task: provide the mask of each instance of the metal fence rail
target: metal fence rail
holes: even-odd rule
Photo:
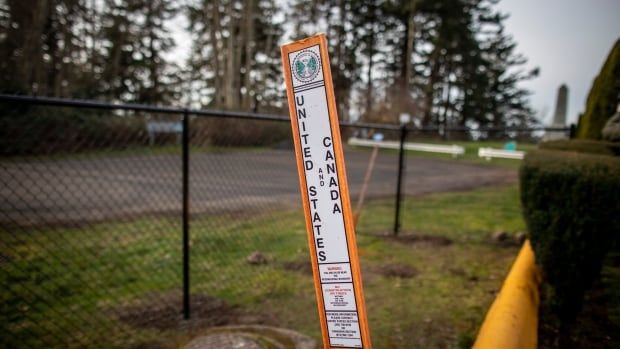
[[[36,105],[111,110],[120,110],[172,114],[211,117],[225,117],[243,119],[289,122],[289,116],[255,113],[218,110],[197,109],[174,107],[154,106],[152,105],[102,102],[89,100],[83,100],[49,97],[42,97],[0,94],[0,102],[14,103],[28,105]],[[540,131],[569,133],[573,128],[561,127],[521,127],[517,128],[505,127],[483,127],[475,129],[468,127],[418,127],[404,126],[406,132],[434,133],[439,131],[454,132],[467,132],[471,131],[480,132],[519,132],[517,133]],[[400,130],[402,126],[387,124],[341,121],[340,126],[359,128],[394,131]]]
[[[235,313],[234,300],[277,293],[279,269],[266,261],[277,258],[279,266],[293,264],[308,257],[294,246],[306,246],[303,219],[292,219],[299,213],[298,185],[287,116],[130,104],[0,94],[0,281],[6,286],[0,294],[0,347],[88,347],[95,343],[104,347],[128,347],[145,345],[160,332],[176,328],[191,330],[191,326],[220,325],[230,318],[248,315]],[[417,128],[394,125],[342,122],[343,129],[353,131],[364,129],[384,132],[387,139],[400,141],[399,151],[382,154],[371,190],[372,196],[393,199],[395,215],[393,233],[400,231],[401,199],[408,193],[405,180],[407,162],[403,142],[420,134],[490,132],[570,131],[565,128],[486,128],[475,130],[464,128]],[[370,152],[347,153],[349,176],[360,182]],[[182,125],[179,145],[175,133],[148,134],[146,125],[152,121],[165,125]],[[277,251],[274,245],[287,247]]]

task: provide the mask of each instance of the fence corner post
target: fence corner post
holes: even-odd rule
[[[400,216],[402,196],[403,177],[404,167],[404,144],[406,139],[407,133],[407,129],[406,125],[402,125],[400,129],[399,157],[398,173],[397,180],[396,196],[395,213],[393,232],[394,235],[398,235],[401,224]]]
[[[186,108],[183,112],[182,149],[182,219],[183,253],[183,316],[186,320],[190,318],[190,294],[189,253],[190,255],[189,246],[189,110]]]
[[[572,123],[571,122],[569,129],[569,139],[573,139],[576,138],[577,127],[576,124]]]

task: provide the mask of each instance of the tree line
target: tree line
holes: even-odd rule
[[[401,112],[412,115],[420,126],[525,126],[536,122],[528,102],[528,92],[519,86],[520,81],[536,77],[538,70],[524,70],[526,59],[517,53],[516,44],[505,29],[506,16],[497,10],[497,0],[188,0],[0,0],[0,92],[141,103],[266,112],[284,112],[286,105],[281,68],[279,44],[319,32],[327,33],[337,103],[340,119],[396,123]],[[172,31],[183,31],[191,47],[187,59],[180,60],[173,56],[176,44]]]

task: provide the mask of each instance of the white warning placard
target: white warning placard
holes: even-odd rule
[[[324,343],[326,348],[371,348],[365,315],[355,240],[352,224],[343,157],[330,72],[324,36],[320,35],[298,42],[283,46],[282,51],[294,140],[309,241],[312,258],[320,316],[323,328]]]

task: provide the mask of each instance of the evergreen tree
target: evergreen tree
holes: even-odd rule
[[[177,83],[174,78],[176,72],[173,65],[165,60],[164,55],[174,47],[174,43],[165,23],[175,15],[177,9],[173,5],[173,0],[146,0],[142,1],[130,0],[107,0],[102,19],[102,38],[104,42],[102,49],[103,60],[102,77],[102,93],[110,99],[116,99],[144,103],[171,103]]]
[[[389,122],[385,112],[378,107],[381,100],[385,98],[384,92],[386,84],[384,72],[387,58],[392,54],[386,51],[386,45],[389,35],[385,35],[393,24],[386,15],[386,0],[358,0],[355,5],[356,10],[352,19],[356,33],[356,37],[359,43],[357,56],[361,58],[357,61],[361,64],[359,71],[360,88],[358,108],[362,110],[361,115],[364,121],[371,122]]]
[[[26,0],[20,1],[10,0],[0,4],[0,72],[2,83],[0,88],[3,92],[68,97],[81,89],[76,83],[83,75],[84,49],[81,45],[79,28],[84,17],[84,3],[79,0]]]
[[[360,5],[358,1],[350,0],[317,0],[313,1],[295,1],[291,7],[292,11],[288,15],[290,20],[294,22],[294,40],[321,32],[326,33],[333,81],[339,118],[343,120],[350,120],[349,114],[353,103],[352,95],[354,90],[361,81],[362,64],[357,54],[361,46],[360,31],[358,27],[359,21],[357,17],[360,13]]]
[[[274,108],[282,105],[283,95],[279,86],[282,81],[278,42],[282,35],[281,23],[277,21],[278,11],[274,0],[253,0],[249,1],[227,0],[205,1],[192,4],[188,7],[189,27],[193,43],[192,52],[188,63],[194,83],[192,88],[199,91],[198,104],[219,108],[232,109],[255,110]]]
[[[170,104],[176,96],[178,84],[176,78],[177,68],[163,56],[172,49],[175,44],[170,32],[166,25],[176,14],[178,9],[175,5],[173,0],[144,0],[141,4],[143,19],[139,33],[140,40],[138,50],[139,57],[135,61],[141,68],[139,91],[137,95],[137,102],[150,104],[161,103]]]
[[[284,39],[283,14],[275,0],[191,0],[182,7],[172,0],[8,0],[0,3],[0,67],[2,91],[66,97],[98,98],[154,104],[171,104],[181,99],[196,107],[206,106],[218,108],[263,111],[275,111],[284,106],[279,46]],[[519,86],[520,82],[537,74],[523,70],[524,58],[516,54],[516,45],[504,28],[505,16],[496,11],[497,0],[288,0],[286,16],[291,24],[292,40],[324,31],[328,38],[332,72],[339,114],[342,119],[352,119],[357,115],[368,121],[397,123],[399,113],[408,112],[426,126],[527,126],[535,122],[527,102],[528,93]],[[192,42],[190,57],[184,67],[175,66],[169,55],[175,44],[170,33],[170,22],[179,14],[188,18],[187,30]]]
[[[421,107],[422,125],[443,127],[456,126],[525,126],[535,122],[527,102],[528,92],[518,86],[519,82],[537,75],[537,71],[525,72],[517,68],[525,63],[525,59],[514,53],[516,46],[510,37],[504,34],[503,21],[507,18],[493,9],[498,0],[445,0],[441,1],[422,1],[417,4],[417,26],[421,32],[415,36],[416,41],[412,59],[415,64],[414,76],[407,75],[406,79],[413,82],[409,86],[409,95],[417,101],[416,105]]]

